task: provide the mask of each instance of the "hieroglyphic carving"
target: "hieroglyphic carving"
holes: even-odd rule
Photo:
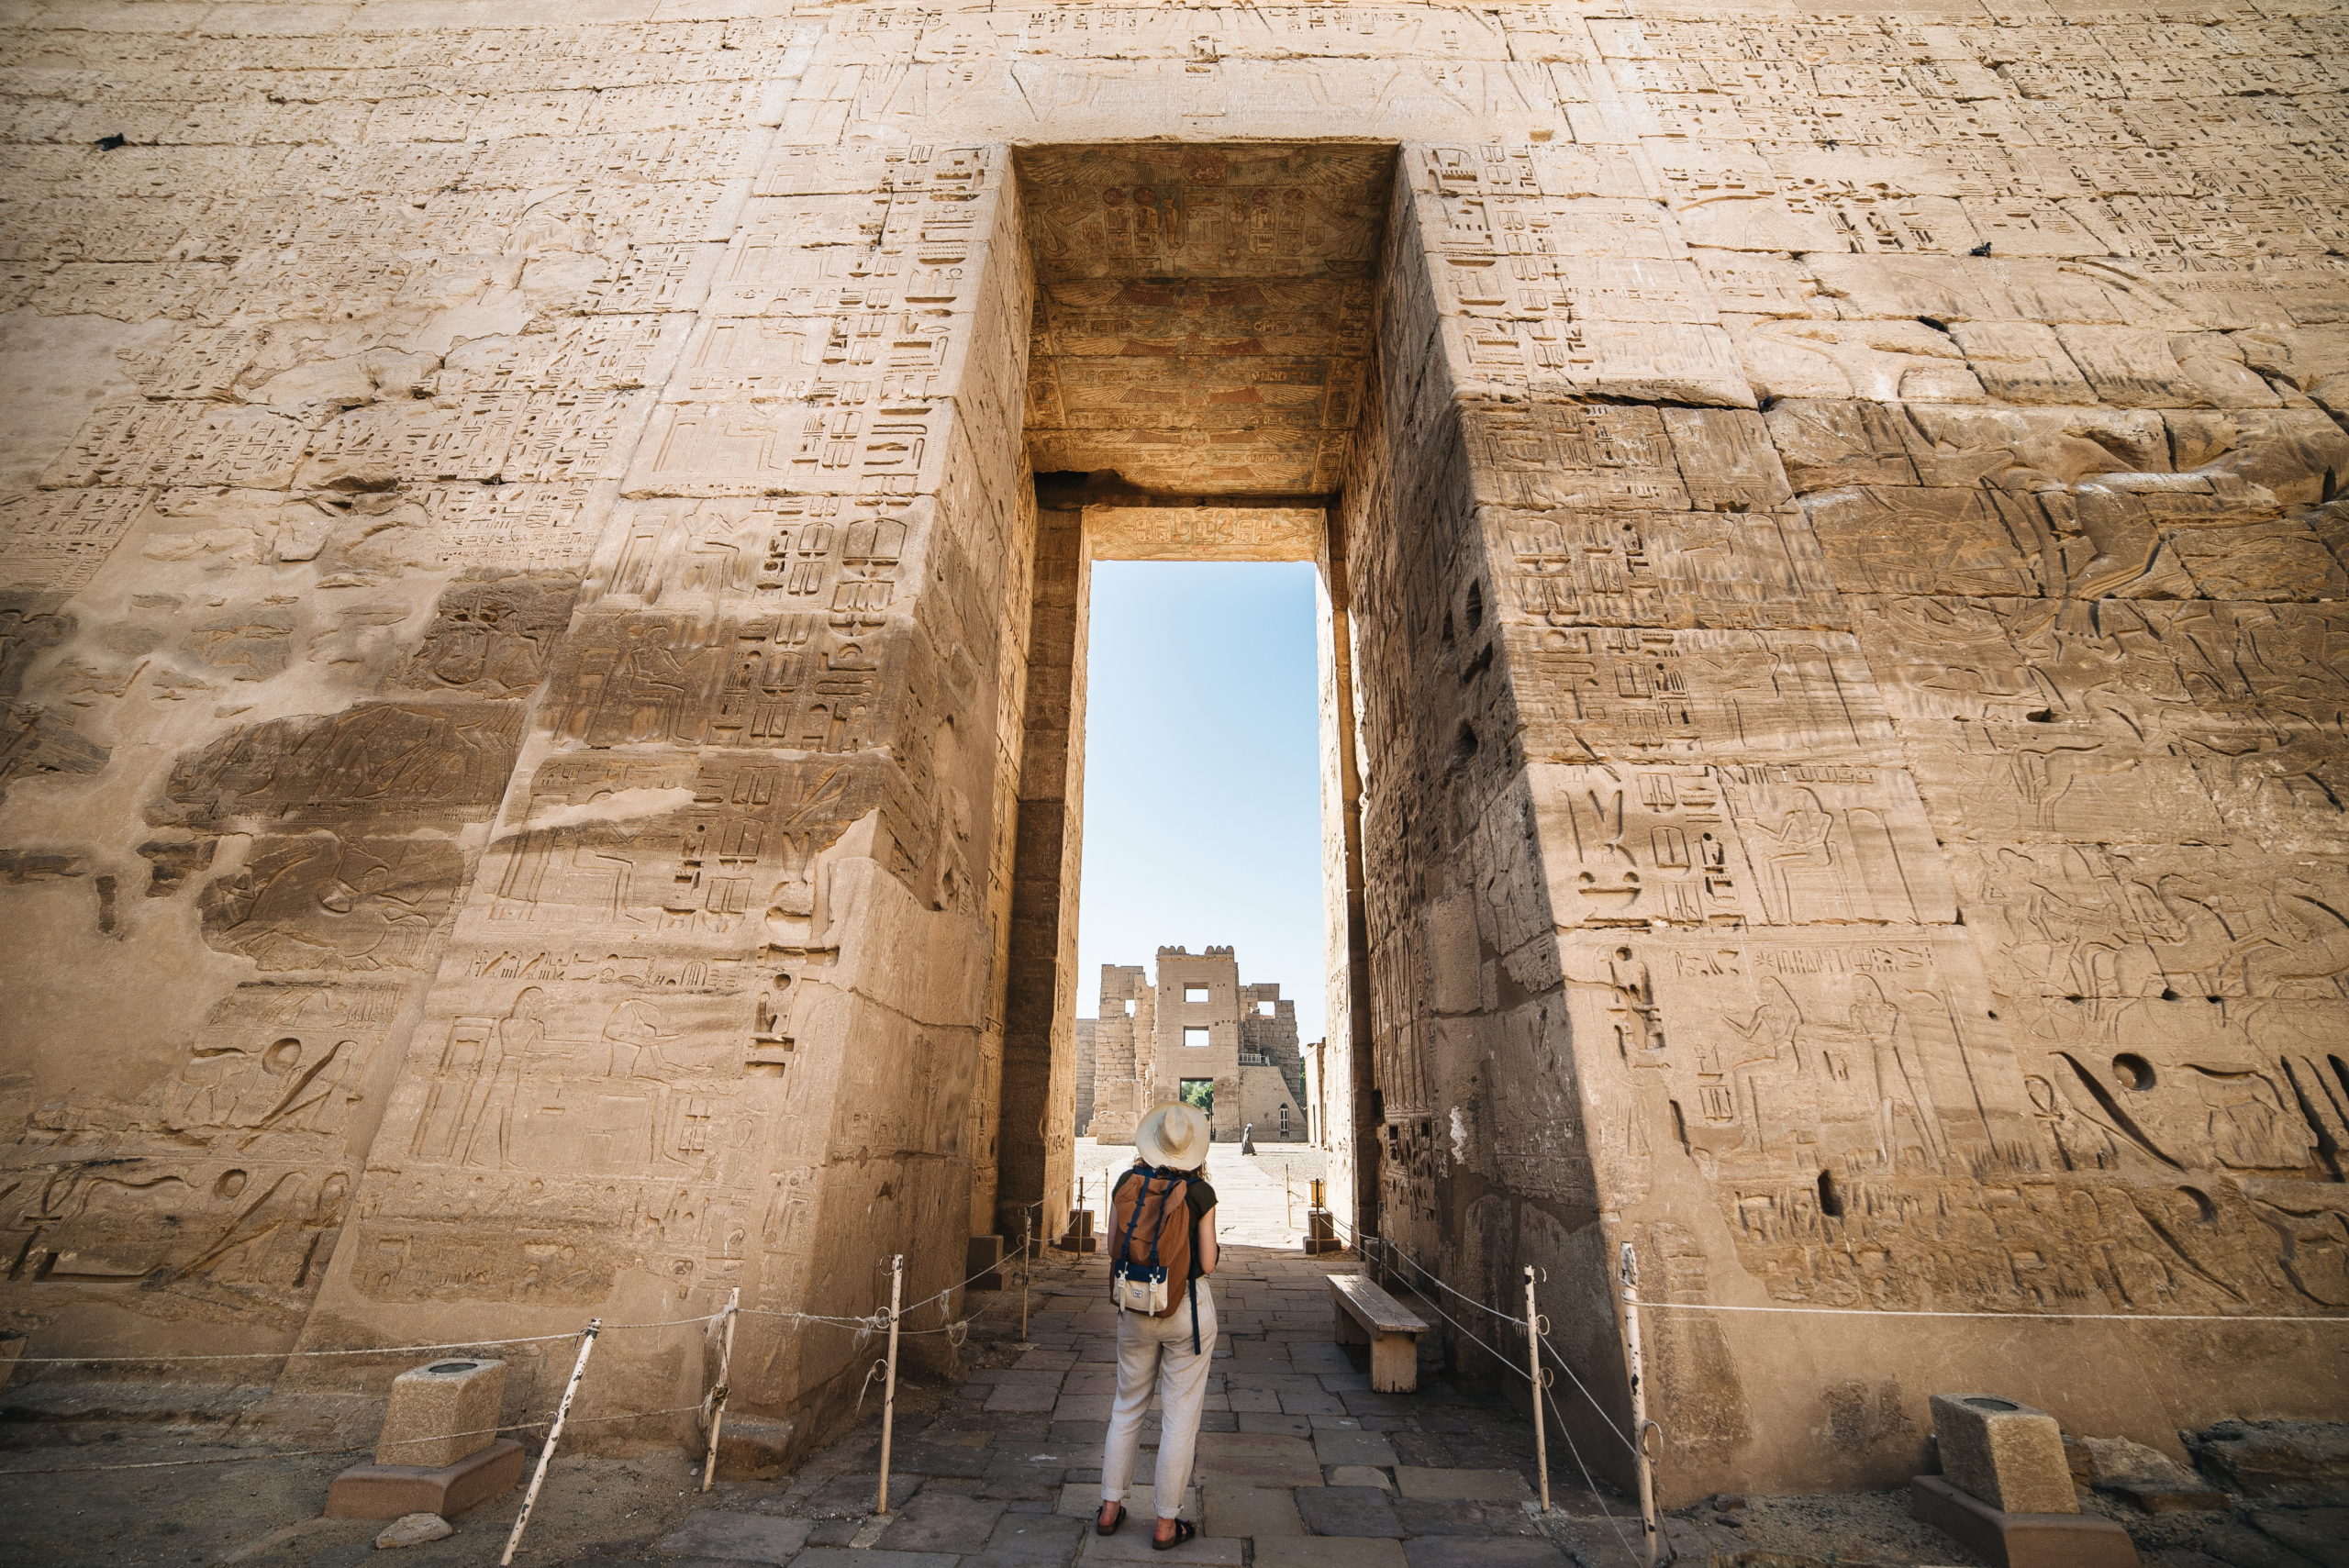
[[[1546,1237],[1641,1239],[1670,1298],[2220,1313],[2342,1303],[2337,1033],[2343,562],[2343,271],[2332,18],[2288,13],[1603,14],[1518,7],[852,7],[826,16],[440,27],[424,18],[32,18],[16,99],[6,305],[30,333],[29,436],[0,512],[6,570],[12,821],[38,822],[4,883],[68,967],[142,960],[172,928],[246,978],[195,1034],[89,1052],[113,1086],[38,1111],[8,1221],[30,1299],[84,1293],[290,1328],[351,1207],[367,1227],[331,1317],[394,1335],[412,1303],[596,1305],[740,1281],[790,1307],[849,1288],[805,1262],[839,1247],[930,1253],[990,1137],[985,928],[999,919],[1027,590],[1019,400],[1033,468],[1098,470],[1217,505],[1180,547],[1227,550],[1250,503],[1342,491],[1330,572],[1345,612],[1386,1215],[1356,1215],[1470,1280]],[[1675,1344],[1653,1391],[1691,1487],[1853,1481],[1906,1440],[1850,1435]],[[2176,1379],[2155,1422],[2099,1378],[2081,1418],[2158,1428],[2278,1385],[2255,1357]],[[373,1024],[262,1014],[295,996],[348,996],[425,1020],[399,1073]],[[152,335],[128,354],[46,353],[37,333],[78,319]],[[775,1408],[840,1370],[778,1359]],[[373,1108],[350,1096],[407,1076],[443,1098]],[[350,1149],[384,1113],[362,1201]],[[97,895],[95,935],[39,901]],[[121,787],[144,757],[172,773],[135,802]],[[1673,966],[1734,949],[1739,973]]]
[[[1176,488],[1185,457],[1166,449],[1184,431],[1204,437],[1215,460],[1202,487],[1230,492],[1311,492],[1333,487],[1344,437],[1357,420],[1367,344],[1371,281],[1393,155],[1382,150],[1270,145],[1239,148],[1050,150],[1022,154],[1019,178],[1039,275],[1036,334],[1030,369],[1030,439],[1039,470],[1115,470],[1132,484]]]
[[[1857,764],[1792,763],[1701,767],[1538,766],[1534,773],[1538,815],[1543,826],[1553,917],[1562,927],[1712,923],[1784,926],[1857,922],[1915,924],[1947,921],[1954,911],[1920,804],[1903,773]]]

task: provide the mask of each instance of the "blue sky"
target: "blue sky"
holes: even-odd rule
[[[1324,1026],[1322,924],[1314,569],[1306,563],[1100,562],[1092,569],[1077,1016],[1095,1015],[1101,963],[1152,963],[1158,946],[1234,945],[1244,983],[1275,981],[1297,1002],[1301,1041],[1320,1038]]]

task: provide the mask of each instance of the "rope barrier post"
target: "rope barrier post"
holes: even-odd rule
[[[712,1410],[707,1449],[699,1490],[706,1494],[712,1489],[723,1420],[729,1390],[730,1358],[740,1310],[740,1287],[733,1287],[724,1315],[725,1321],[717,1381],[712,1392]]]
[[[1658,1525],[1649,1436],[1652,1427],[1647,1416],[1639,1307],[1637,1259],[1632,1244],[1627,1240],[1620,1246],[1620,1273],[1623,1334],[1631,1407],[1631,1412],[1646,1568],[1656,1568],[1662,1558],[1663,1542]]]
[[[894,1403],[897,1367],[900,1306],[902,1298],[904,1259],[902,1254],[892,1255],[891,1299],[888,1313],[888,1335],[876,1514],[885,1517],[889,1512],[889,1488],[894,1416]]]
[[[582,1331],[582,1342],[575,1363],[546,1437],[540,1458],[499,1562],[502,1568],[508,1568],[514,1559],[541,1489],[602,1326],[599,1319],[591,1319]]]
[[[1529,1371],[1533,1386],[1532,1408],[1537,1464],[1540,1473],[1540,1499],[1542,1514],[1547,1515],[1552,1509],[1550,1481],[1546,1444],[1546,1430],[1542,1398],[1546,1371],[1541,1364],[1540,1354],[1542,1325],[1536,1307],[1535,1268],[1529,1264],[1524,1267]]]
[[[1032,1269],[1035,1213],[1033,1209],[1023,1210],[1023,1230],[1021,1249],[1020,1340],[1025,1343],[1029,1338],[1030,1284]]]

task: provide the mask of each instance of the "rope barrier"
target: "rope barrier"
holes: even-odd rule
[[[1542,1340],[1542,1347],[1566,1373],[1576,1388],[1591,1405],[1609,1430],[1634,1453],[1638,1451],[1636,1443],[1614,1420],[1556,1348],[1544,1337]]]
[[[379,1445],[372,1442],[336,1448],[293,1451],[275,1451],[195,1459],[109,1464],[0,1470],[0,1477],[187,1467],[372,1451]],[[605,1417],[572,1418],[571,1425],[595,1424],[640,1419],[704,1409],[703,1401],[689,1406]],[[444,1435],[426,1440],[435,1441],[517,1431],[543,1429],[554,1424],[551,1419],[517,1423]]]
[[[562,1333],[498,1339],[484,1339],[432,1344],[181,1355],[59,1356],[19,1356],[16,1363],[84,1364],[128,1363],[135,1364],[242,1360],[288,1360],[302,1357],[402,1354],[474,1350],[486,1347],[550,1342],[577,1339],[579,1329]],[[655,1329],[710,1322],[726,1316],[722,1311],[698,1317],[649,1322],[605,1325],[604,1332]]]
[[[2349,1324],[2349,1315],[2204,1315],[2043,1312],[2013,1312],[1759,1306],[1671,1302],[1626,1296],[1625,1303],[1632,1307],[1672,1310],[1853,1317],[1872,1316],[1942,1318],[1982,1318],[2009,1322],[2029,1320],[2076,1320],[2132,1322],[2221,1322],[2232,1323]]]
[[[1542,1398],[1547,1405],[1565,1440],[1571,1456],[1583,1477],[1586,1487],[1598,1506],[1600,1513],[1623,1549],[1627,1562],[1636,1560],[1639,1555],[1632,1548],[1620,1523],[1606,1504],[1604,1494],[1581,1456],[1562,1414],[1545,1385],[1539,1392]]]
[[[1416,1273],[1443,1291],[1498,1320],[1521,1329],[1526,1327],[1526,1319],[1513,1316],[1453,1287],[1421,1263],[1398,1243],[1388,1238],[1364,1231],[1331,1212],[1330,1218],[1332,1225],[1351,1235],[1350,1244],[1361,1251],[1364,1240],[1375,1242],[1392,1256],[1400,1258]]]
[[[264,1359],[280,1360],[306,1356],[337,1356],[416,1353],[469,1350],[482,1347],[546,1342],[576,1339],[578,1330],[557,1334],[494,1340],[479,1340],[439,1344],[184,1355],[50,1356],[20,1356],[17,1364],[43,1363],[95,1364],[109,1363],[153,1363]]]

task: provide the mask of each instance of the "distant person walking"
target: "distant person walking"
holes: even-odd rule
[[[1118,1387],[1106,1437],[1097,1534],[1113,1535],[1125,1522],[1123,1497],[1131,1481],[1144,1417],[1154,1387],[1163,1409],[1153,1489],[1157,1518],[1152,1548],[1168,1551],[1194,1538],[1197,1525],[1178,1516],[1188,1487],[1216,1335],[1216,1309],[1204,1276],[1214,1272],[1219,1255],[1213,1229],[1216,1195],[1201,1173],[1213,1131],[1206,1116],[1186,1104],[1165,1104],[1152,1109],[1136,1130],[1137,1162],[1113,1188],[1108,1240],[1113,1299],[1119,1304]]]

